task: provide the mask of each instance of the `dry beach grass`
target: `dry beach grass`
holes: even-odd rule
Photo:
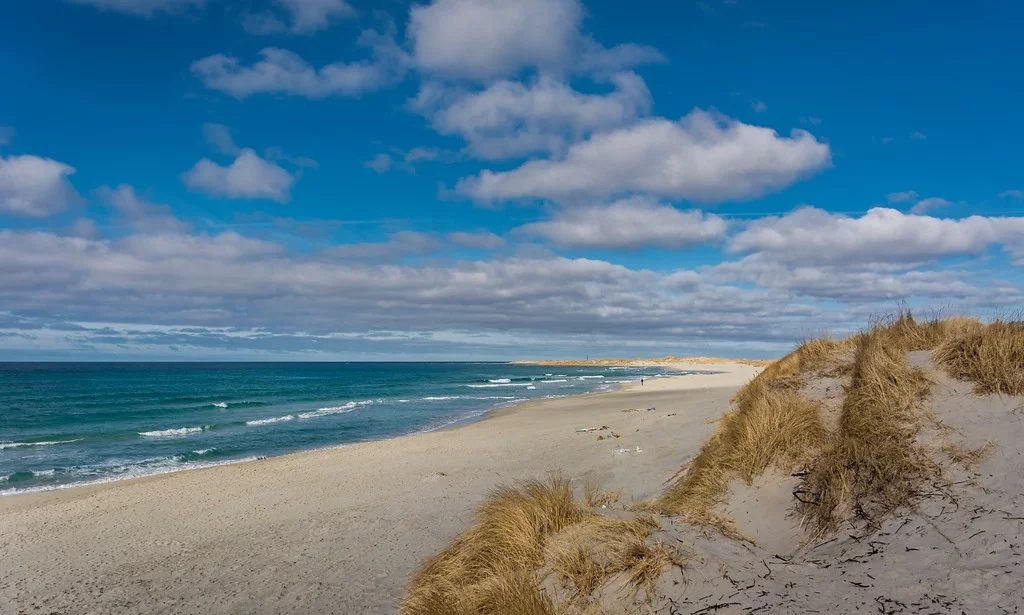
[[[755,542],[744,535],[722,508],[738,482],[757,492],[766,474],[800,482],[792,506],[804,529],[803,545],[831,542],[840,524],[850,522],[866,533],[877,532],[897,511],[913,509],[931,485],[941,482],[949,460],[968,473],[991,456],[997,445],[988,440],[973,446],[954,444],[943,438],[956,430],[945,425],[927,406],[935,379],[915,364],[928,359],[955,379],[973,381],[977,394],[1024,394],[1024,323],[999,320],[986,324],[976,319],[961,317],[920,321],[904,309],[890,318],[878,320],[866,330],[842,340],[814,338],[768,366],[733,397],[733,407],[693,459],[684,465],[660,496],[633,509],[658,514],[624,519],[606,516],[599,510],[568,518],[551,532],[540,533],[516,569],[502,572],[517,580],[533,579],[536,594],[523,595],[523,607],[544,603],[542,611],[512,610],[502,612],[601,613],[603,589],[615,575],[626,574],[633,592],[643,589],[647,604],[678,604],[679,599],[658,590],[659,579],[674,564],[685,565],[678,552],[649,544],[649,533],[668,522],[715,528],[728,540]],[[438,586],[450,596],[478,596],[475,576],[449,572],[448,562],[464,562],[467,541],[488,540],[478,522],[418,574],[407,595],[403,614],[493,612],[490,605],[471,599],[473,610],[452,610],[457,600],[426,611],[415,607]],[[842,382],[834,420],[828,420],[820,401],[807,393],[808,386],[823,380]],[[605,506],[622,495],[607,501],[588,484],[586,502]],[[559,482],[561,496],[571,500],[571,485]],[[568,594],[550,586],[549,575],[553,575]],[[724,602],[713,606],[717,611],[741,602]],[[500,587],[519,587],[509,580]],[[936,532],[950,541],[932,520]],[[734,588],[738,583],[723,571]]]

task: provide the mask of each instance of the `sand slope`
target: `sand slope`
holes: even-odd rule
[[[925,369],[934,383],[925,407],[933,412],[940,428],[925,430],[921,436],[931,455],[944,465],[944,476],[926,487],[913,502],[914,509],[902,509],[872,532],[861,522],[848,522],[835,536],[802,545],[791,489],[800,481],[770,473],[750,487],[735,485],[725,509],[734,515],[742,529],[758,539],[759,545],[740,543],[689,525],[670,525],[667,531],[670,539],[693,550],[695,561],[682,575],[675,570],[664,578],[654,605],[655,613],[1019,613],[1024,607],[1024,470],[1024,397],[973,395],[971,384],[953,380],[932,366],[927,352],[909,353],[911,362]],[[940,449],[949,442],[970,450],[989,443],[990,455],[971,467],[952,462]],[[804,388],[823,390],[833,385],[810,381]]]
[[[560,472],[580,483],[587,481],[640,498],[654,495],[710,434],[734,392],[757,373],[756,367],[732,364],[686,366],[723,373],[648,381],[645,386],[611,393],[528,403],[458,429],[246,463],[97,486],[0,499],[0,612],[62,613],[393,613],[411,573],[468,524],[473,510],[491,488],[501,482]],[[577,428],[605,425],[612,429],[578,434]],[[644,452],[615,455],[613,449],[638,447]],[[622,437],[597,441],[598,432],[608,436],[611,430]]]

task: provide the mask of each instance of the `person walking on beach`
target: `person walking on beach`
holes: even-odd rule
[[[645,379],[641,378],[641,385],[644,386],[644,380]]]

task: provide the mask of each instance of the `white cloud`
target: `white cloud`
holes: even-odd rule
[[[66,164],[50,159],[29,155],[0,157],[0,213],[4,213],[32,217],[45,217],[56,213],[81,200],[81,198],[69,182],[68,177],[77,172],[74,168]]]
[[[339,245],[331,248],[327,251],[331,256],[364,259],[376,259],[393,260],[405,256],[426,254],[435,251],[441,247],[440,241],[431,234],[413,231],[400,231],[389,235],[387,241],[347,244]]]
[[[581,45],[582,49],[574,67],[577,72],[584,73],[615,73],[640,65],[666,62],[666,58],[657,49],[648,46],[629,43],[617,45],[611,48],[607,48],[588,38],[584,38]]]
[[[207,0],[66,0],[72,3],[90,5],[99,9],[130,14],[145,17],[149,17],[158,12],[174,13],[193,7],[203,7]]]
[[[937,209],[947,208],[956,205],[952,202],[938,197],[930,197],[919,201],[912,206],[910,210],[910,214],[926,214]]]
[[[223,124],[211,123],[205,123],[202,128],[204,139],[218,152],[227,155],[236,156],[240,153],[241,149],[235,142],[229,128]]]
[[[697,109],[677,122],[660,118],[641,121],[631,126],[595,135],[570,147],[564,159],[533,160],[509,172],[484,171],[476,177],[460,180],[456,190],[479,200],[513,199],[531,197],[566,199],[609,196],[629,192],[642,192],[657,196],[707,202],[753,198],[781,188],[831,166],[831,153],[828,145],[818,141],[807,131],[794,129],[790,137],[780,137],[773,129],[751,125]]]
[[[620,126],[650,112],[652,103],[650,93],[642,79],[634,73],[619,73],[609,78],[615,89],[608,94],[582,94],[559,79],[542,76],[528,84],[512,81],[499,81],[480,91],[450,89],[438,84],[426,84],[412,104],[412,108],[430,118],[433,128],[443,135],[458,135],[466,141],[470,155],[486,159],[498,159],[519,156],[534,152],[563,152],[568,144],[599,130]]]
[[[410,12],[408,35],[412,45],[414,62],[421,71],[436,77],[485,81],[516,76],[526,68],[545,73],[581,72],[601,74],[620,71],[640,64],[664,61],[664,57],[654,48],[629,43],[606,48],[580,32],[585,11],[579,0],[436,0],[426,5],[414,6]]]
[[[445,237],[449,242],[458,246],[477,249],[487,249],[491,250],[503,247],[506,243],[503,238],[489,231],[480,231],[478,232],[454,232],[448,233]]]
[[[332,96],[357,96],[399,82],[405,74],[406,56],[390,36],[371,31],[364,31],[359,42],[373,51],[373,59],[347,63],[339,62],[316,68],[310,65],[297,54],[284,49],[269,47],[259,52],[263,59],[249,66],[243,65],[238,58],[221,54],[209,56],[193,63],[192,71],[208,88],[242,98],[257,94],[287,94],[316,99]]]
[[[558,245],[571,248],[620,249],[634,249],[648,247],[680,248],[717,241],[724,238],[728,225],[723,218],[696,210],[685,211],[637,197],[620,201],[604,206],[568,208],[557,213],[551,220],[521,226],[520,231],[542,237]]]
[[[849,263],[819,264],[801,264],[783,263],[772,260],[774,255],[755,254],[734,262],[726,262],[711,268],[705,273],[705,277],[717,282],[744,282],[755,285],[759,288],[779,290],[797,295],[860,305],[874,301],[891,302],[904,301],[916,297],[939,299],[946,302],[956,299],[971,299],[982,303],[990,290],[967,284],[964,273],[955,271],[889,271],[884,269],[868,268]]]
[[[276,0],[276,4],[288,13],[290,23],[286,24],[272,12],[257,13],[246,17],[242,25],[252,34],[274,34],[284,32],[296,34],[311,34],[327,28],[335,20],[355,15],[355,10],[344,0]]]
[[[114,189],[104,186],[96,191],[102,200],[118,212],[119,216],[133,228],[141,232],[157,234],[162,233],[182,233],[188,231],[188,225],[177,218],[172,214],[168,206],[151,203],[138,195],[132,186],[123,184]]]
[[[1024,241],[1024,217],[990,217],[974,216],[957,220],[910,214],[887,208],[873,208],[858,219],[809,207],[800,209],[781,217],[770,217],[751,222],[746,229],[732,238],[729,243],[730,252],[753,252],[768,255],[777,262],[814,264],[899,263],[925,262],[943,257],[979,254],[990,246]]]
[[[284,203],[290,201],[290,190],[296,178],[283,168],[262,158],[254,150],[246,148],[241,150],[237,158],[226,168],[206,158],[202,159],[191,169],[182,175],[183,182],[192,190],[219,197],[251,199],[268,199]]]
[[[391,169],[393,164],[393,160],[390,155],[381,153],[365,163],[364,166],[373,170],[379,173],[384,173]]]
[[[908,190],[909,191],[904,191],[889,193],[886,200],[890,203],[903,203],[915,200],[920,196],[916,191]]]
[[[1000,193],[998,196],[1000,198],[1010,198],[1015,199],[1024,200],[1024,190],[1008,190]]]
[[[564,68],[573,55],[584,10],[579,0],[520,0],[513,2],[505,0],[435,0],[429,5],[414,5],[410,12],[408,31],[413,45],[413,56],[418,67],[424,71],[446,77],[459,77],[483,80],[516,75],[521,68],[529,66],[544,69]]]

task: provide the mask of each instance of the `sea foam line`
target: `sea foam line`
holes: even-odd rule
[[[275,417],[271,418],[254,420],[246,421],[246,426],[257,426],[271,424],[281,422],[290,421],[296,418],[294,415],[285,415],[287,416]]]
[[[175,437],[184,436],[193,433],[201,432],[208,429],[208,426],[203,426],[201,427],[189,427],[175,428],[163,430],[157,430],[145,432],[138,432],[140,436],[147,437]]]
[[[81,441],[84,438],[78,438],[76,439],[53,441],[29,442],[18,442],[6,441],[0,442],[0,450],[17,448],[31,446],[45,446],[69,443]]]
[[[360,407],[374,403],[374,400],[363,400],[365,401],[349,402],[341,406],[327,407],[321,408],[314,411],[306,412],[297,414],[299,419],[310,419],[325,416],[350,412]]]

